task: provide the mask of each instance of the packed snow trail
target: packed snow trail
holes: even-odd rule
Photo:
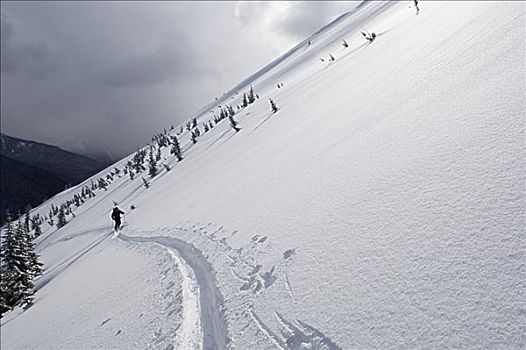
[[[227,349],[228,340],[227,329],[223,314],[221,310],[223,303],[223,298],[216,285],[212,267],[200,251],[191,245],[177,238],[164,236],[150,237],[127,236],[122,233],[117,237],[127,242],[144,243],[153,243],[158,244],[168,249],[173,256],[177,259],[173,254],[180,256],[184,261],[192,270],[198,286],[198,291],[193,292],[199,296],[200,302],[201,323],[203,338],[202,349],[206,350],[211,349]]]

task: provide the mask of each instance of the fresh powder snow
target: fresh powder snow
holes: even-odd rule
[[[420,2],[418,16],[411,2],[363,2],[248,78],[196,115],[199,129],[223,106],[241,104],[242,96],[252,85],[259,98],[247,107],[235,111],[240,132],[235,132],[225,119],[192,143],[188,129],[178,136],[184,157],[179,163],[167,146],[162,149],[158,175],[150,179],[147,170],[131,179],[121,171],[108,186],[74,210],[60,230],[46,223],[35,248],[45,266],[43,275],[36,279],[35,303],[27,309],[15,308],[1,319],[1,349],[429,349],[452,348],[518,349],[526,348],[525,129],[525,4],[520,2]],[[117,167],[122,170],[133,154],[80,184],[54,197],[30,213],[43,215]],[[114,236],[110,216],[114,201],[125,212],[122,232]],[[362,30],[376,35],[371,43],[363,37]],[[280,109],[272,114],[269,99]],[[144,187],[141,177],[149,181],[149,188]]]

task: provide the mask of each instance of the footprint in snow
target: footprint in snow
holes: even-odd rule
[[[285,251],[284,251],[283,255],[283,259],[287,259],[291,257],[294,253],[295,255],[295,249],[290,249]]]

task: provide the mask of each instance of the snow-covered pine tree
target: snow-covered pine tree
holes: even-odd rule
[[[76,207],[79,207],[81,204],[80,200],[80,196],[76,195],[74,195],[74,203]]]
[[[29,272],[30,271],[32,279],[42,274],[42,263],[39,262],[37,254],[35,252],[35,246],[30,236],[29,231],[25,230],[25,225],[20,225],[16,228],[19,230],[19,238],[23,245],[22,249],[23,249],[27,257],[26,262]]]
[[[195,118],[193,118],[192,123],[192,128],[195,128],[197,125],[197,119]]]
[[[195,131],[192,131],[191,134],[191,140],[193,144],[196,144],[197,142],[197,135]]]
[[[57,228],[60,228],[66,225],[67,223],[65,210],[65,206],[63,205],[61,205],[57,216]]]
[[[133,166],[137,174],[145,170],[144,165],[145,151],[144,150],[140,150],[134,155],[133,160]]]
[[[271,109],[272,113],[276,113],[279,109],[278,108],[272,99],[268,99],[270,100]]]
[[[162,163],[164,164],[162,164],[167,172],[171,170],[171,167],[170,169],[169,165]]]
[[[42,220],[38,214],[36,214],[36,215],[32,217],[31,222],[32,230],[34,230],[34,236],[35,238],[41,235],[42,234],[41,223],[42,225]]]
[[[231,126],[235,131],[236,133],[240,131],[241,129],[236,125],[238,124],[237,121],[236,122],[234,118],[231,114],[229,117],[230,124]]]
[[[251,84],[250,87],[249,92],[247,98],[249,104],[251,104],[256,101],[254,90]]]
[[[15,248],[18,243],[15,238],[14,230],[12,224],[12,219],[8,210],[5,216],[5,226],[3,238],[0,242],[0,301],[0,317],[10,310],[16,302],[15,297],[14,280],[16,271],[14,263],[15,259],[14,254]]]
[[[183,159],[182,154],[180,147],[179,141],[175,135],[171,136],[171,141],[172,145],[171,150],[170,152],[176,156],[178,161],[180,161]]]
[[[249,105],[247,97],[247,94],[245,93],[243,93],[242,107],[245,108]]]
[[[33,260],[28,250],[30,241],[28,233],[25,229],[24,223],[19,219],[17,227],[13,229],[10,216],[6,218],[6,229],[4,232],[4,238],[1,243],[0,258],[0,270],[1,274],[0,287],[0,311],[3,313],[17,305],[24,307],[32,303],[33,299],[34,289],[33,279],[37,270],[32,265]]]
[[[161,159],[161,147],[157,147],[156,158],[155,156],[156,161],[160,161]]]
[[[100,179],[99,177],[98,184],[98,188],[100,188],[106,190],[107,190],[108,183],[101,177]]]
[[[132,169],[130,168],[128,172],[129,177],[131,181],[134,180],[134,175],[135,175]]]
[[[33,301],[34,287],[34,278],[42,274],[42,263],[38,262],[38,257],[34,250],[35,246],[32,241],[28,231],[26,229],[24,224],[19,220],[16,230],[17,230],[17,238],[19,241],[23,252],[25,257],[24,264],[26,273],[28,274],[27,279],[29,280],[30,290],[26,291],[26,296],[23,296],[21,301],[22,306],[25,304],[29,304]]]
[[[157,162],[153,155],[153,150],[154,149],[150,148],[148,164],[149,166],[149,174],[151,178],[155,177],[157,174]]]
[[[29,213],[31,209],[31,207],[29,204],[26,208],[24,220],[24,225],[27,232],[30,232],[30,215]]]
[[[145,179],[143,178],[145,177],[141,177],[144,185],[146,189],[147,188],[148,189],[150,185],[150,183]]]
[[[228,106],[227,107],[228,114],[229,118],[230,116],[234,116],[235,114],[235,112],[232,106],[230,105]]]

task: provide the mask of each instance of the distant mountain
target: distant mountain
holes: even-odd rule
[[[27,205],[35,206],[41,203],[43,199],[48,198],[63,190],[68,185],[74,185],[78,183],[102,169],[103,165],[93,159],[64,150],[56,146],[16,138],[0,133],[1,176],[1,192],[0,209],[3,216],[7,208],[12,212],[23,211]]]

